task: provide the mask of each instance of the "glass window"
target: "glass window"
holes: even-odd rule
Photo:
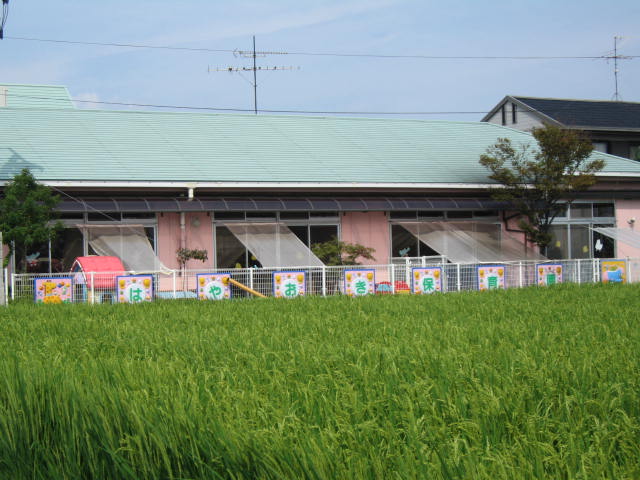
[[[293,220],[300,219],[305,220],[309,218],[309,214],[306,212],[281,212],[279,215],[281,220]]]
[[[468,218],[472,218],[473,214],[473,212],[469,211],[450,211],[448,212],[447,213],[447,218],[452,219]]]
[[[512,123],[515,124],[517,123],[517,105],[514,103],[511,104],[512,110]]]
[[[215,219],[218,220],[244,220],[245,216],[244,212],[215,212]]]
[[[640,161],[640,145],[635,145],[637,146],[631,146],[630,149],[630,153],[629,158],[633,160]]]
[[[51,244],[52,272],[61,271],[70,271],[73,263],[77,257],[84,255],[84,244],[82,232],[77,228],[66,228],[58,233]]]
[[[590,231],[588,225],[570,225],[570,253],[571,257],[566,257],[578,259],[585,258],[591,258],[591,250]]]
[[[570,215],[572,219],[585,218],[592,218],[592,207],[591,203],[575,203],[571,205]]]
[[[84,221],[84,214],[82,213],[64,213],[59,216],[60,221],[61,220],[80,220],[81,222]]]
[[[496,210],[480,210],[478,211],[474,211],[473,214],[474,217],[498,217],[498,211]]]
[[[564,259],[569,258],[568,231],[567,225],[552,225],[549,232],[552,236],[551,241],[548,246],[546,256],[551,259]]]
[[[592,142],[594,149],[594,151],[605,153],[608,153],[608,142],[604,141],[596,141]]]
[[[615,217],[614,205],[613,203],[594,203],[593,206],[593,217]]]
[[[121,214],[118,212],[92,212],[87,214],[87,220],[90,221],[98,222],[121,221]]]
[[[391,212],[390,213],[390,218],[393,219],[414,219],[414,221],[417,217],[417,212],[415,211],[393,211]]]
[[[252,218],[262,218],[260,219],[268,218],[275,219],[276,217],[276,212],[247,212],[246,215],[247,219]]]
[[[444,218],[445,214],[443,211],[418,211],[417,214],[419,218]]]
[[[593,231],[593,252],[595,258],[615,258],[615,243],[612,238],[595,231]],[[594,225],[594,227],[611,227],[614,225]]]
[[[330,240],[335,237],[336,239],[338,236],[338,225],[310,225],[310,237],[309,241],[308,246],[311,247],[315,244],[319,243],[323,243]]]
[[[392,257],[415,257],[419,256],[418,239],[403,227],[399,225],[391,225],[392,241]]]
[[[153,213],[144,213],[140,212],[142,213],[122,213],[122,219],[155,219],[157,214]]]
[[[309,243],[309,229],[307,225],[297,226],[288,225],[288,228],[306,245],[310,244]]]
[[[243,268],[247,266],[246,255],[246,250],[244,246],[231,232],[227,227],[221,226],[217,226],[215,230],[216,232],[216,259],[218,268]]]
[[[339,216],[338,212],[332,211],[321,211],[317,212],[311,212],[307,215],[312,218],[336,218]]]

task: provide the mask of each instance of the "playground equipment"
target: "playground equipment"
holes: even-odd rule
[[[77,257],[72,266],[71,271],[74,275],[74,283],[77,289],[76,298],[80,299],[89,303],[101,303],[105,301],[114,301],[116,297],[116,277],[120,275],[124,275],[125,269],[123,264],[119,257],[111,256],[87,256],[85,257]]]
[[[266,298],[266,296],[256,291],[237,281],[231,278],[226,279],[227,280],[233,285],[234,285],[243,290],[255,296],[262,298]]]

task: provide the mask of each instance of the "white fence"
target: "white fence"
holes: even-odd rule
[[[243,286],[265,296],[274,296],[275,277],[278,273],[295,272],[303,273],[304,294],[308,296],[325,296],[345,294],[345,270],[361,269],[374,270],[375,293],[409,293],[412,286],[412,268],[417,267],[439,267],[442,276],[441,288],[444,293],[479,289],[478,266],[499,264],[462,264],[444,263],[428,257],[407,258],[399,262],[395,258],[393,264],[373,266],[340,266],[244,269],[217,269],[161,272],[152,272],[140,277],[139,285],[151,286],[146,300],[160,299],[203,298],[198,293],[198,274],[226,274],[233,280],[228,286],[231,298],[240,298],[253,296]],[[91,272],[86,274],[78,273],[44,274],[12,274],[10,281],[10,299],[14,301],[19,299],[42,300],[47,290],[66,292],[68,301],[76,303],[101,303],[123,301],[122,293],[118,294],[118,281],[124,286],[124,280],[116,278],[122,275],[134,275],[136,272],[107,273]],[[529,261],[498,263],[505,268],[502,273],[504,288],[525,287],[537,284],[537,266],[547,264],[562,265],[562,283],[593,283],[601,281],[602,262],[609,261],[604,259],[575,259],[543,262]],[[630,282],[640,281],[640,259],[624,259],[624,280]]]

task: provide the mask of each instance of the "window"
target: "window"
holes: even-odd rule
[[[558,259],[573,258],[577,259],[592,258],[613,258],[615,254],[615,243],[612,239],[592,230],[593,227],[611,227],[615,225],[615,208],[612,202],[589,203],[584,202],[580,203],[572,203],[564,217],[558,216],[550,230],[553,239],[547,248],[547,256],[552,259]]]
[[[548,246],[546,256],[551,259],[563,259],[570,258],[570,252],[568,242],[568,225],[552,225],[549,232],[551,235],[551,241]]]
[[[636,161],[640,161],[640,145],[630,146],[629,158]]]
[[[419,240],[415,234],[410,232],[401,225],[391,224],[391,243],[392,257],[410,257],[433,256],[440,256],[440,253],[434,250],[426,244]]]
[[[591,203],[581,204],[583,203],[575,203],[571,205],[570,210],[571,219],[577,219],[592,218],[592,207]]]
[[[336,212],[295,212],[269,213],[265,217],[247,212],[246,217],[244,213],[215,213],[216,221],[214,225],[214,242],[216,254],[216,267],[221,268],[242,268],[260,266],[260,262],[252,252],[248,250],[245,246],[224,223],[233,224],[232,220],[245,220],[253,224],[251,217],[255,217],[255,225],[279,223],[286,226],[286,231],[291,231],[310,251],[316,243],[323,243],[339,235],[339,219]]]
[[[503,126],[506,125],[506,107],[504,104],[501,108],[501,123]]]
[[[517,122],[517,105],[514,103],[511,104],[512,110],[512,124],[516,124]]]
[[[592,142],[594,149],[594,151],[596,151],[604,153],[608,153],[609,151],[609,147],[608,142],[604,141],[595,141],[593,142]]]

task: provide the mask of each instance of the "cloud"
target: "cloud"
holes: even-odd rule
[[[256,34],[261,35],[270,34],[292,28],[302,28],[329,22],[383,8],[396,4],[398,0],[380,0],[376,1],[366,1],[344,2],[312,8],[305,5],[305,9],[273,10],[267,15],[257,15],[247,16],[247,21],[236,21],[243,15],[222,16],[218,23],[213,25],[209,22],[201,27],[192,27],[187,30],[173,32],[169,34],[148,38],[143,42],[149,44],[174,45],[203,42]],[[236,18],[232,24],[225,24],[225,18]]]

